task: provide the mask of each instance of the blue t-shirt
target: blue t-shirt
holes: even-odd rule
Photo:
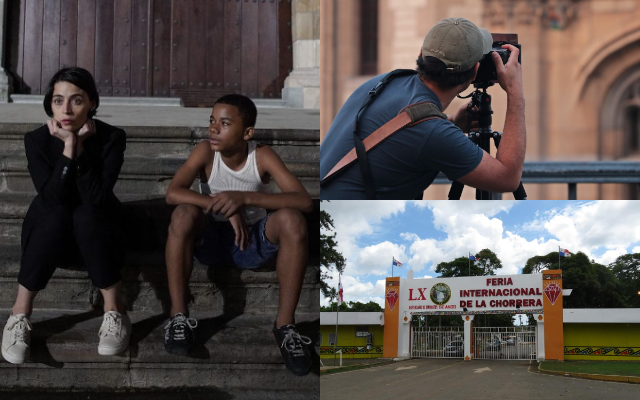
[[[415,199],[432,183],[440,170],[452,181],[464,176],[475,169],[481,161],[483,151],[469,140],[463,132],[451,122],[438,118],[399,130],[367,153],[378,199]],[[442,112],[442,106],[437,95],[424,84],[416,74],[393,79],[363,112],[358,123],[358,137],[363,140],[380,127],[395,117],[402,109],[411,104],[426,101],[434,102]],[[354,146],[352,133],[356,114],[367,97],[369,92],[385,75],[380,75],[366,82],[351,95],[339,112],[320,146],[320,177],[324,178],[328,173]],[[367,199],[357,160],[321,187],[321,199]]]

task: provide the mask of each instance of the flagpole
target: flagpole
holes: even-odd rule
[[[470,253],[469,251],[468,257],[468,261],[469,267],[468,276],[470,276]]]
[[[560,264],[560,247],[558,247],[559,251],[558,253],[559,261],[559,265],[558,269],[561,269]]]
[[[338,330],[338,319],[339,313],[340,297],[340,293],[338,293],[337,303],[336,314],[336,324],[334,350],[334,368],[336,365],[337,350]],[[342,282],[340,278],[341,274],[339,274],[339,282]],[[340,287],[340,283],[339,284],[339,289]]]
[[[394,262],[394,258],[392,256],[392,278],[394,276],[393,273]]]

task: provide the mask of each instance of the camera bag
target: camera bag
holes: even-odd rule
[[[340,172],[357,160],[362,174],[367,199],[372,200],[377,198],[373,183],[373,179],[368,161],[367,152],[374,148],[386,139],[401,129],[421,123],[425,121],[437,118],[447,120],[446,114],[442,113],[434,103],[426,101],[411,104],[402,109],[397,116],[383,125],[363,140],[359,139],[356,133],[358,120],[364,109],[368,106],[390,81],[397,77],[413,75],[418,71],[405,69],[397,69],[388,74],[370,90],[367,98],[356,115],[353,132],[354,148],[339,161],[321,181],[321,186],[333,178]]]

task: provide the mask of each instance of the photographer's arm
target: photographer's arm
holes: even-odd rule
[[[503,48],[509,48],[511,55],[507,64],[503,65],[501,59],[495,55],[494,60],[500,85],[507,93],[507,110],[503,135],[495,159],[485,152],[479,165],[472,171],[457,181],[476,188],[497,192],[510,192],[516,190],[521,180],[526,148],[525,104],[522,86],[522,76],[521,67],[517,60],[519,51],[516,47],[506,44]]]

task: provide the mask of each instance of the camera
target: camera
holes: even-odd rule
[[[482,56],[476,78],[472,83],[476,87],[483,87],[492,86],[488,84],[497,82],[497,73],[494,62],[491,55],[492,51],[498,53],[504,65],[507,63],[511,53],[508,49],[504,49],[501,47],[505,44],[510,44],[516,47],[520,50],[520,54],[518,56],[518,62],[521,63],[521,45],[503,41],[494,41],[490,52]]]

